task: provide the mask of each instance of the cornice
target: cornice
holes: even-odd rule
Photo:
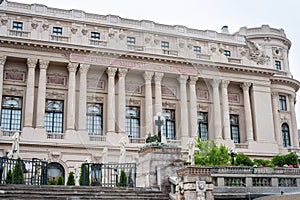
[[[271,80],[270,78],[272,84],[276,84],[289,86],[293,88],[294,88],[295,92],[297,92],[299,90],[300,86],[300,82],[298,80],[287,77],[277,76],[279,77],[274,76],[272,78],[271,76]]]

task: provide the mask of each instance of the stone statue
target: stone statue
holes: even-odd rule
[[[108,148],[106,147],[104,147],[102,153],[102,163],[105,164],[108,162]]]
[[[126,161],[126,147],[125,149],[126,143],[126,138],[124,137],[120,140],[119,144],[120,142],[120,154],[119,163],[125,163]]]
[[[13,141],[12,146],[12,148],[8,155],[8,158],[17,159],[19,156],[19,145],[21,137],[21,133],[17,131],[17,133],[16,131],[12,137]]]
[[[190,139],[188,142],[188,162],[192,163],[190,164],[192,165],[196,164],[194,162],[194,151],[195,143],[194,139]]]
[[[250,50],[250,60],[254,61],[258,65],[264,65],[269,63],[270,59],[270,57],[269,56],[265,54],[263,47],[263,46],[257,43],[252,41],[246,40],[246,43]]]

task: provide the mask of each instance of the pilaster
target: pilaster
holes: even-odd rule
[[[89,69],[90,66],[87,64],[80,64],[79,73],[80,71],[80,89],[79,98],[78,117],[78,130],[86,130],[86,119],[87,99],[87,73]]]
[[[118,71],[118,109],[118,132],[121,133],[125,133],[126,123],[126,98],[125,81],[125,77],[127,73],[128,70],[124,68],[119,68]]]
[[[6,62],[7,57],[2,55],[1,57],[0,55],[0,114],[1,112],[2,99],[3,91],[3,80],[4,76],[3,75],[5,62]]]
[[[117,68],[108,67],[106,71],[106,72],[108,75],[108,83],[107,100],[107,132],[115,132],[115,76],[117,69]]]
[[[230,82],[231,81],[226,80],[222,80],[221,85],[222,95],[222,99],[223,117],[223,130],[224,138],[225,140],[229,140],[231,139],[230,130],[230,120],[229,111],[228,94],[228,86]]]
[[[242,84],[239,86],[243,89],[244,105],[245,122],[246,130],[247,141],[249,142],[253,141],[253,128],[252,117],[251,106],[250,102],[249,89],[251,85],[251,83],[248,83],[246,82]]]
[[[297,128],[296,116],[295,109],[295,105],[296,99],[295,94],[291,94],[287,97],[289,97],[289,101],[291,114],[291,127],[290,136],[293,142],[292,143],[293,147],[297,149],[299,148],[299,142]]]
[[[152,97],[152,86],[151,84],[152,78],[154,74],[153,72],[148,72],[146,71],[143,76],[145,80],[145,126],[146,124],[145,131],[145,138],[150,132],[150,134],[154,134],[153,129],[153,114]]]
[[[213,89],[213,107],[214,115],[213,113],[214,119],[214,123],[215,139],[222,139],[222,130],[221,114],[220,99],[219,90],[219,86],[221,81],[218,79],[214,79],[210,81],[210,83]]]
[[[197,126],[198,128],[197,121],[197,105],[196,88],[196,83],[198,79],[198,77],[190,76],[189,80],[190,94],[190,130],[190,136],[194,138],[198,136],[197,133]]]
[[[164,74],[163,73],[155,72],[154,78],[155,82],[155,113],[153,114],[158,115],[160,113],[162,113],[162,101],[161,86],[161,82]]]
[[[181,120],[180,119],[181,125],[180,123],[181,134],[182,148],[185,149],[187,148],[187,144],[189,135],[188,131],[188,117],[187,100],[187,96],[186,85],[188,77],[189,76],[184,75],[180,75],[178,78],[178,80],[180,84],[180,100],[181,116],[180,114]]]
[[[75,112],[76,114],[75,105],[75,101],[76,95],[75,97],[76,91],[76,82],[75,75],[78,65],[77,63],[69,63],[67,68],[68,68],[69,73],[68,92],[68,96],[67,115],[67,130],[74,130],[75,128]]]

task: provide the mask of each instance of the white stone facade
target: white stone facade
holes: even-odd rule
[[[5,1],[0,5],[0,89],[0,96],[13,97],[21,97],[21,130],[20,155],[24,159],[34,157],[60,163],[67,171],[74,171],[75,165],[82,162],[87,158],[93,162],[102,162],[102,149],[107,148],[108,163],[119,161],[120,139],[127,138],[126,151],[126,162],[133,162],[137,155],[138,147],[143,144],[148,133],[156,134],[157,130],[152,117],[167,110],[173,110],[175,138],[167,138],[168,142],[181,146],[186,154],[189,139],[199,136],[199,112],[205,113],[208,118],[205,127],[208,133],[207,138],[215,140],[250,156],[267,158],[279,153],[286,153],[291,150],[299,152],[299,147],[295,111],[295,94],[299,88],[300,83],[292,77],[289,67],[288,54],[291,43],[287,38],[283,30],[271,28],[267,25],[256,28],[243,27],[234,34],[224,32],[194,30],[181,26],[164,25],[145,20],[141,21],[121,18],[113,15],[106,16],[88,13],[78,10],[65,10],[53,8],[38,4],[24,4]],[[46,100],[57,100],[62,103],[62,132],[45,131],[45,118]],[[101,134],[87,133],[87,102],[102,106],[102,119]],[[139,109],[138,123],[139,137],[127,137],[126,105]],[[11,146],[13,129],[1,131],[0,154],[5,155]],[[238,131],[238,140],[234,143],[232,131]],[[283,131],[289,136],[289,141],[283,137]],[[238,120],[234,123],[229,121],[233,117]],[[5,102],[0,98],[1,105]]]

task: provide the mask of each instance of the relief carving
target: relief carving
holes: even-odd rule
[[[246,39],[246,43],[248,47],[250,50],[250,57],[249,59],[255,62],[256,62],[257,65],[264,65],[269,63],[270,59],[270,57],[269,56],[265,54],[264,47],[261,45],[257,43],[247,40]]]

